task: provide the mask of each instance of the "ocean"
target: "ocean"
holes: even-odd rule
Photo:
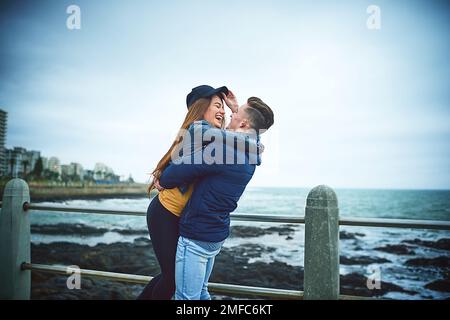
[[[340,227],[342,231],[352,236],[340,240],[341,274],[356,272],[368,276],[378,272],[382,281],[392,283],[412,292],[410,293],[389,292],[383,297],[397,299],[450,299],[450,292],[426,289],[425,285],[448,276],[450,270],[448,263],[450,256],[448,249],[417,245],[412,242],[406,244],[401,241],[413,241],[418,238],[423,241],[435,241],[450,237],[450,231],[388,228],[354,227]],[[450,190],[394,190],[360,189],[336,189],[341,217],[385,218],[439,220],[450,221]],[[304,216],[306,199],[309,189],[303,188],[271,188],[249,187],[241,198],[236,213]],[[304,238],[304,225],[288,225],[295,231],[288,237],[282,233],[270,233],[252,237],[230,237],[225,243],[226,248],[251,243],[273,248],[259,257],[252,258],[250,262],[264,261],[266,262],[279,261],[295,266],[303,266]],[[39,225],[66,223],[79,223],[99,228],[145,230],[147,225],[144,217],[74,213],[67,213],[36,211],[31,216],[32,225]],[[83,236],[36,234],[32,234],[32,243],[49,243],[59,241],[67,241],[94,246],[99,243],[130,242],[143,235],[127,235],[110,231],[98,236]],[[108,209],[145,211],[150,201],[148,198],[136,199],[72,200],[61,202],[69,206]],[[448,261],[440,268],[427,265],[414,266],[408,265],[408,260],[417,258],[432,259],[439,258]],[[245,222],[232,222],[232,226],[256,226],[263,229],[280,224]],[[371,263],[342,263],[342,257],[349,259],[357,259],[363,257],[373,259]],[[401,244],[409,252],[401,253],[378,249]]]

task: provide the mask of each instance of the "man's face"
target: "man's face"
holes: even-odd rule
[[[244,110],[249,107],[247,103],[239,107],[237,113],[232,113],[231,116],[231,120],[228,126],[227,125],[227,129],[232,130],[237,130],[237,129],[245,127],[248,122],[247,118],[248,118],[247,114]]]

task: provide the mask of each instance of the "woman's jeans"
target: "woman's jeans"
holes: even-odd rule
[[[177,247],[177,243],[179,235],[179,218],[166,209],[160,202],[158,196],[155,196],[148,207],[147,214],[147,223],[152,243],[153,249],[160,265],[161,273],[153,278],[145,288],[138,298],[139,299],[168,300],[172,298],[175,291],[175,258]]]
[[[175,300],[211,300],[208,290],[208,281],[212,271],[215,257],[220,251],[224,241],[218,242],[208,242],[193,240],[180,236],[178,242],[176,255],[175,276],[176,285]]]

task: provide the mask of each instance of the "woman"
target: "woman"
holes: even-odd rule
[[[161,190],[158,195],[153,198],[147,210],[147,223],[154,251],[160,266],[161,273],[152,279],[137,299],[149,299],[164,300],[171,299],[175,291],[175,259],[179,234],[179,218],[192,193],[193,185],[189,185],[185,191],[178,188]],[[223,102],[219,95],[223,93],[231,98],[231,102],[235,100],[234,96],[225,86],[215,89],[209,86],[200,86],[193,89],[187,97],[188,112],[175,141],[159,162],[156,168],[152,173],[153,180],[148,189],[148,194],[153,189],[158,187],[157,182],[162,172],[169,163],[173,153],[180,149],[182,141],[182,132],[187,129],[192,130],[192,125],[195,121],[206,120],[212,127],[223,128],[225,123],[224,118],[225,113]]]

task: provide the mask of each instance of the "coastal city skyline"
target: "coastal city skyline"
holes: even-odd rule
[[[285,187],[311,187],[324,183],[334,188],[450,189],[450,94],[449,90],[450,72],[448,31],[450,27],[449,5],[438,1],[431,5],[426,1],[369,1],[338,3],[326,0],[316,4],[303,1],[196,1],[193,5],[179,0],[169,4],[135,0],[132,4],[119,1],[102,2],[80,0],[75,3],[59,2],[28,3],[26,7],[12,1],[4,6],[0,18],[1,55],[0,106],[9,113],[8,146],[20,146],[56,155],[65,163],[75,162],[92,169],[97,158],[139,182],[148,182],[150,173],[170,146],[186,113],[185,99],[188,92],[197,85],[227,86],[235,92],[241,105],[251,96],[258,96],[274,109],[275,125],[260,138],[266,148],[250,186]],[[80,28],[67,28],[67,7],[76,3],[81,13]],[[370,4],[380,8],[380,28],[369,28]],[[205,17],[222,17],[203,23]],[[223,17],[232,17],[234,23]]]
[[[96,162],[92,170],[86,169],[80,163],[74,162],[67,164],[62,163],[59,158],[55,156],[45,157],[41,155],[41,151],[33,150],[28,150],[24,147],[15,146],[7,149],[4,142],[7,141],[7,112],[0,108],[0,177],[9,176],[14,178],[27,176],[35,171],[37,163],[40,161],[41,171],[47,170],[53,176],[55,180],[63,180],[66,178],[76,179],[80,181],[91,180],[100,183],[117,183],[125,181],[125,175],[116,175],[113,169],[100,162]],[[126,181],[133,181],[131,173]]]

